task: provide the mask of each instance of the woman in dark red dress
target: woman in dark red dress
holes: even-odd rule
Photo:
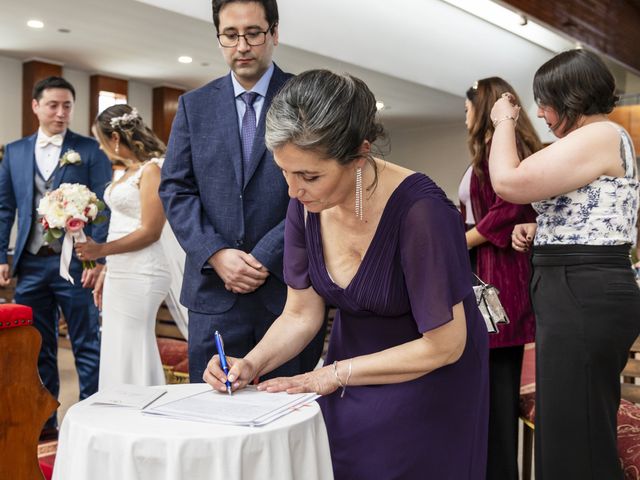
[[[518,424],[520,379],[524,345],[534,341],[535,321],[529,296],[530,256],[516,251],[511,246],[511,234],[516,224],[535,222],[536,214],[530,205],[518,205],[505,201],[497,196],[491,185],[488,166],[488,159],[494,127],[490,118],[491,108],[502,93],[515,91],[508,83],[499,77],[490,77],[478,81],[466,93],[465,107],[470,149],[472,157],[469,194],[475,226],[466,232],[467,248],[476,248],[476,274],[484,281],[499,288],[501,301],[510,320],[509,325],[499,325],[499,333],[490,335],[490,402],[487,480],[517,480]],[[516,127],[520,155],[522,159],[543,147],[526,113],[522,111]]]
[[[288,183],[291,200],[285,224],[284,276],[289,288],[284,311],[258,345],[243,359],[230,359],[229,380],[240,389],[255,377],[271,370],[303,348],[321,327],[326,303],[337,306],[325,367],[294,377],[268,380],[259,386],[266,391],[317,392],[327,427],[335,479],[396,479],[481,480],[485,478],[488,396],[488,336],[472,290],[471,273],[460,215],[438,186],[425,176],[371,156],[371,145],[382,132],[376,120],[375,97],[363,82],[351,76],[311,70],[291,79],[273,101],[267,116],[265,139]],[[214,356],[204,376],[214,388],[224,390],[226,378]]]

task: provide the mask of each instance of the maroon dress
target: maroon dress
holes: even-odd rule
[[[343,399],[337,392],[319,399],[329,437],[335,480],[405,479],[476,480],[485,479],[488,406],[488,336],[471,287],[471,275],[463,228],[458,212],[439,187],[423,174],[413,174],[405,179],[389,198],[372,241],[352,281],[344,290],[331,280],[324,262],[319,214],[309,213],[305,222],[304,207],[295,199],[290,203],[285,226],[284,275],[288,285],[296,289],[312,287],[330,304],[338,308],[331,335],[326,363],[381,351],[419,338],[423,334],[452,320],[452,307],[463,301],[467,330],[466,346],[460,360],[412,381],[386,385],[349,386]]]
[[[529,283],[531,272],[529,255],[515,251],[511,246],[511,235],[515,224],[535,222],[536,214],[530,205],[518,205],[507,202],[497,196],[491,185],[487,159],[480,164],[484,176],[481,181],[473,170],[471,178],[470,195],[477,231],[489,241],[477,246],[477,275],[485,282],[496,286],[500,293],[500,299],[510,321],[508,325],[499,324],[499,333],[490,335],[490,348],[523,345],[534,341],[535,331],[535,321],[529,295]]]

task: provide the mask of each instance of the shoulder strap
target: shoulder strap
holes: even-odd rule
[[[635,155],[633,143],[627,131],[621,126],[613,122],[609,122],[615,127],[621,137],[620,154],[625,166],[625,178],[633,178],[637,177]]]
[[[133,182],[137,185],[139,185],[140,179],[142,175],[142,173],[146,166],[150,164],[154,164],[158,165],[159,168],[162,168],[162,166],[164,159],[158,158],[153,158],[144,163],[132,177]]]

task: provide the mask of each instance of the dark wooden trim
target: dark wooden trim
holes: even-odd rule
[[[90,78],[90,98],[89,125],[93,125],[95,119],[98,113],[99,101],[99,91],[105,91],[112,92],[116,94],[123,95],[128,97],[128,81],[102,75],[92,75]]]
[[[39,126],[39,122],[32,109],[32,94],[35,84],[41,80],[50,76],[62,76],[62,66],[48,63],[35,60],[23,63],[22,90],[22,135],[27,136],[36,132]]]
[[[640,0],[564,0],[560,1],[538,0],[501,0],[502,3],[544,24],[621,63],[640,76]]]
[[[166,144],[168,141],[173,120],[177,110],[179,95],[185,94],[185,90],[168,87],[158,87],[153,89],[153,104],[152,127],[157,136]]]

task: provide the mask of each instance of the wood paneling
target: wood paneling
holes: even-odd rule
[[[102,75],[92,75],[90,78],[90,100],[89,125],[93,125],[95,119],[98,113],[99,103],[99,91],[106,91],[111,92],[128,97],[128,81]]]
[[[62,66],[38,61],[30,61],[23,64],[22,95],[23,99],[22,112],[22,135],[27,136],[36,132],[39,126],[39,123],[32,109],[32,94],[35,84],[47,77],[52,76],[62,76]]]
[[[640,155],[640,105],[627,105],[625,106],[616,107],[613,112],[609,116],[610,119],[624,127],[629,133],[634,144],[636,155]]]
[[[636,73],[640,75],[640,0],[565,0],[559,1],[537,0],[502,0],[501,3],[511,6],[522,13],[566,34],[584,44],[618,61]]]
[[[168,87],[158,87],[153,89],[153,110],[152,129],[165,144],[168,142],[169,137],[173,120],[177,110],[179,96],[186,92],[184,90]]]

